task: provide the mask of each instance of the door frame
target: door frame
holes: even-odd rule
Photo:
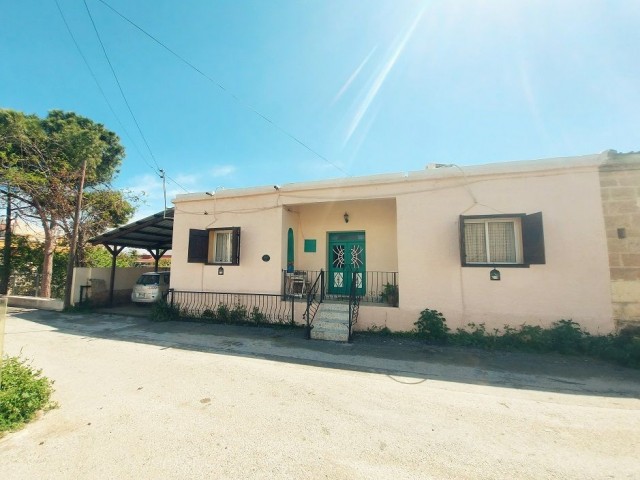
[[[361,238],[348,239],[341,241],[348,244],[360,244],[362,247],[363,257],[362,268],[356,271],[360,273],[360,285],[356,290],[359,295],[363,295],[366,290],[366,231],[362,230],[354,230],[352,231],[337,231],[327,232],[327,253],[326,260],[328,277],[327,282],[327,293],[331,295],[338,295],[347,296],[350,294],[350,290],[352,279],[352,269],[345,266],[343,273],[343,287],[333,287],[334,282],[333,273],[337,273],[332,267],[332,249],[333,245],[340,242],[340,240],[331,240],[339,235],[352,236]]]

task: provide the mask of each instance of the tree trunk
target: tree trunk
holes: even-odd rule
[[[54,230],[49,224],[42,224],[46,226],[44,227],[45,239],[43,249],[44,257],[42,269],[42,275],[40,292],[40,296],[46,298],[51,298],[51,288],[53,268],[53,258],[57,242]]]
[[[11,256],[12,228],[11,222],[12,210],[10,188],[8,185],[7,192],[7,205],[6,210],[5,235],[3,253],[3,261],[2,278],[0,278],[0,294],[7,294],[8,292],[9,281],[11,276]]]

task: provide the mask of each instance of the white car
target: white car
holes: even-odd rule
[[[132,290],[131,299],[133,303],[153,303],[163,298],[166,294],[168,292],[170,280],[170,272],[149,272],[141,275],[136,282]]]

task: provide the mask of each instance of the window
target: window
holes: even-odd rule
[[[461,261],[463,266],[484,266],[488,265],[517,266],[527,266],[531,264],[545,264],[544,243],[542,225],[542,214],[539,212],[531,215],[520,214],[506,215],[476,216],[460,216],[460,239]]]
[[[239,265],[240,253],[240,227],[227,227],[208,230],[190,230],[188,252],[188,262],[193,263],[222,264],[225,265]]]

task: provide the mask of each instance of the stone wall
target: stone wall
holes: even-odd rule
[[[640,154],[620,154],[608,151],[607,159],[600,168],[601,195],[606,231],[609,256],[612,300],[614,319],[618,328],[631,324],[640,326]]]

